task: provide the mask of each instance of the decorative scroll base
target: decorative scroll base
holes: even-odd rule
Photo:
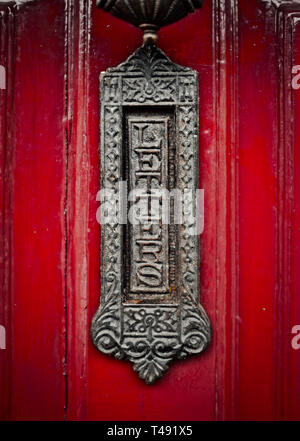
[[[93,341],[98,350],[106,354],[114,356],[117,360],[127,359],[133,363],[134,369],[147,384],[152,384],[166,372],[172,359],[185,359],[188,355],[199,354],[207,348],[210,342],[211,336],[210,322],[206,313],[202,306],[196,303],[193,297],[186,288],[183,293],[181,312],[179,306],[152,306],[148,305],[133,307],[124,306],[120,308],[116,293],[113,288],[109,293],[93,319],[91,333]],[[122,337],[120,327],[122,312],[124,316],[125,329],[135,331],[126,335],[126,330]],[[111,274],[108,278],[115,277]],[[117,286],[114,282],[112,286]]]
[[[142,241],[137,235],[144,229],[112,222],[102,225],[101,304],[93,320],[91,331],[92,339],[97,349],[118,359],[129,359],[141,378],[149,385],[162,376],[174,358],[183,359],[192,354],[199,354],[208,347],[211,337],[210,322],[198,299],[199,285],[199,238],[192,232],[194,220],[188,224],[163,226],[161,222],[156,225],[156,238],[145,236]],[[101,74],[101,177],[102,187],[111,191],[114,196],[118,194],[120,181],[128,181],[128,191],[135,186],[151,192],[153,185],[159,188],[166,182],[169,191],[176,188],[183,192],[187,190],[196,191],[198,179],[198,85],[197,74],[193,70],[173,64],[163,52],[154,46],[145,45],[140,48],[124,63]],[[145,127],[145,140],[134,134],[134,129],[139,135],[141,126]],[[190,201],[191,209],[195,214],[196,208],[195,198]],[[145,179],[146,174],[157,177],[149,180]],[[112,203],[109,197],[102,201],[107,204]],[[166,120],[168,129],[163,129]]]

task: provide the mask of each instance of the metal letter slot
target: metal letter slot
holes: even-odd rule
[[[162,25],[171,22],[163,19],[167,13],[166,2],[134,1],[136,15],[133,20],[128,20],[129,12],[124,2],[98,1],[100,7],[113,12],[127,11],[126,19],[143,28],[145,32],[144,44],[122,64],[101,74],[101,188],[104,193],[102,200],[103,216],[109,213],[107,222],[102,222],[101,245],[102,252],[101,275],[101,302],[93,320],[91,333],[94,344],[101,352],[133,362],[134,369],[147,384],[151,384],[163,375],[173,358],[183,359],[190,355],[202,352],[210,342],[211,332],[209,320],[199,301],[199,236],[197,232],[197,213],[196,193],[198,178],[198,80],[197,73],[189,68],[176,65],[154,44],[156,40],[155,31]],[[142,4],[156,5],[156,16],[160,16],[160,23],[154,20],[145,26]],[[182,5],[173,10],[173,22],[187,14]],[[201,2],[186,1],[181,3],[199,6]]]

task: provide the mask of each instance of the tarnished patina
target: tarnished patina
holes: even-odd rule
[[[199,236],[191,233],[194,227],[193,222],[175,222],[175,205],[170,202],[167,220],[160,217],[136,223],[120,221],[120,211],[130,212],[136,200],[132,199],[127,202],[123,197],[115,222],[102,225],[101,304],[93,320],[91,334],[95,346],[104,353],[130,360],[141,378],[150,384],[163,375],[171,360],[202,352],[208,346],[211,336],[209,319],[199,301]],[[196,191],[198,180],[198,80],[197,73],[189,68],[172,63],[163,52],[154,45],[145,44],[132,55],[124,63],[101,74],[101,186],[117,196],[121,182],[126,182],[128,194],[134,190],[143,191],[145,198],[156,191],[165,189],[170,192],[175,189],[183,194],[187,191]],[[190,211],[196,213],[196,201],[194,197],[190,201]],[[161,196],[158,196],[158,204],[164,213]],[[105,205],[113,202],[106,196]]]

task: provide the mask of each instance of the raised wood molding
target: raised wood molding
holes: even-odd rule
[[[88,244],[89,240],[90,180],[90,157],[91,151],[98,147],[90,142],[89,121],[90,103],[89,79],[90,69],[89,63],[90,53],[90,36],[92,0],[67,0],[66,6],[65,63],[66,92],[65,99],[66,105],[65,112],[66,116],[65,125],[67,157],[67,176],[65,221],[67,241],[66,261],[66,289],[65,293],[67,332],[66,371],[66,389],[68,396],[66,407],[66,419],[77,420],[83,420],[87,418],[87,394],[86,387],[87,381],[89,332],[90,322],[88,314],[89,294],[89,257]],[[99,72],[93,73],[98,76]]]
[[[216,405],[217,413],[216,418],[222,420],[234,418],[236,414],[236,393],[238,369],[238,359],[237,355],[238,343],[238,325],[236,317],[238,316],[238,279],[239,275],[238,246],[238,170],[237,159],[238,137],[238,56],[239,45],[238,34],[238,0],[217,0],[213,2],[214,67],[216,136],[216,211],[217,215],[216,234],[217,241],[216,246],[217,283],[216,300],[216,327],[218,331],[216,337]],[[226,263],[230,261],[230,268]]]
[[[278,137],[279,141],[278,150],[278,219],[278,284],[275,292],[277,311],[276,345],[277,349],[276,360],[276,392],[275,396],[276,408],[276,415],[278,419],[288,419],[294,412],[293,407],[295,391],[291,374],[292,354],[290,339],[290,335],[293,324],[291,316],[293,299],[292,284],[292,238],[293,226],[292,221],[294,206],[294,167],[294,148],[296,148],[294,136],[295,127],[294,108],[295,93],[292,89],[292,70],[294,63],[295,37],[299,30],[296,25],[300,17],[300,2],[284,2],[277,11],[277,18],[278,64],[279,68],[278,77],[279,81],[278,94],[279,116]]]
[[[0,388],[1,397],[0,401],[4,404],[0,408],[0,419],[8,419],[10,415],[11,399],[11,382],[9,381],[12,364],[12,353],[11,349],[13,341],[12,328],[12,316],[13,294],[11,275],[12,266],[11,253],[12,240],[11,229],[11,203],[13,188],[12,172],[14,149],[14,127],[12,115],[14,106],[15,46],[14,35],[15,37],[15,8],[10,4],[5,6],[0,4],[0,64],[5,67],[6,75],[6,90],[0,90],[0,193],[0,221],[1,229],[0,262],[1,303],[0,314],[0,324],[6,328],[6,350],[0,350],[0,377],[1,381]]]

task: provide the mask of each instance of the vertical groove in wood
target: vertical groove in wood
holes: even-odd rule
[[[291,348],[290,338],[291,334],[291,328],[300,323],[299,279],[299,273],[298,269],[299,259],[299,234],[300,230],[299,225],[299,194],[300,190],[299,179],[299,168],[300,164],[299,157],[299,126],[299,105],[300,101],[299,90],[291,90],[292,116],[291,122],[292,128],[292,135],[289,161],[288,166],[289,173],[287,185],[290,192],[290,197],[289,199],[291,211],[290,210],[291,219],[289,233],[289,251],[290,255],[289,264],[289,274],[290,298],[288,340],[285,350],[290,352],[289,356],[288,371],[286,381],[287,394],[285,400],[285,415],[286,419],[299,420],[300,408],[300,384],[299,379],[300,351]],[[299,65],[300,59],[300,4],[296,12],[294,13],[292,19],[292,65]]]
[[[71,104],[72,98],[72,90],[70,87],[70,79],[71,75],[70,60],[72,60],[72,43],[72,16],[71,12],[72,8],[72,0],[65,0],[65,30],[64,75],[65,79],[64,112],[64,135],[66,162],[66,168],[65,172],[66,180],[65,185],[64,208],[65,249],[64,270],[64,313],[65,333],[64,337],[65,341],[64,364],[64,374],[65,378],[64,385],[64,419],[67,420],[68,404],[68,388],[69,384],[68,371],[68,333],[67,329],[68,325],[68,302],[67,279],[68,257],[68,210],[69,168],[69,145],[71,136],[72,116],[72,108]]]
[[[282,216],[284,220],[283,227],[283,236],[282,263],[283,279],[282,293],[284,302],[283,313],[283,349],[282,353],[283,367],[283,386],[284,394],[282,397],[282,411],[281,420],[285,420],[289,418],[289,412],[291,392],[289,385],[290,373],[291,356],[290,334],[292,326],[291,319],[292,296],[291,279],[292,235],[291,237],[292,227],[293,193],[294,178],[293,180],[293,148],[294,142],[293,138],[294,128],[294,116],[292,100],[292,91],[291,87],[292,81],[292,70],[294,19],[293,14],[288,17],[288,27],[287,31],[289,35],[285,44],[289,44],[290,52],[285,68],[286,71],[284,75],[285,79],[286,94],[285,104],[287,108],[285,112],[285,125],[284,168],[284,203]]]
[[[284,174],[284,151],[282,147],[284,147],[285,107],[284,103],[285,95],[284,79],[285,69],[284,70],[285,62],[285,14],[281,10],[277,10],[278,19],[278,24],[277,35],[279,43],[279,97],[278,134],[277,169],[277,177],[278,181],[277,190],[277,218],[276,222],[277,230],[277,278],[278,282],[274,292],[275,296],[274,303],[275,312],[274,316],[276,324],[274,331],[274,386],[274,412],[276,419],[280,419],[282,412],[282,399],[283,395],[282,378],[282,358],[283,348],[282,333],[283,315],[282,308],[284,305],[282,295],[282,256],[282,240],[283,228],[282,230],[283,221],[282,217],[283,213],[284,186],[283,182]]]
[[[230,342],[233,342],[231,349],[230,364],[230,382],[229,403],[228,401],[229,411],[226,417],[228,419],[237,419],[237,414],[238,372],[239,368],[238,357],[239,331],[239,186],[238,152],[239,146],[239,104],[238,100],[239,88],[239,21],[238,0],[232,0],[231,4],[230,21],[230,28],[232,31],[230,51],[231,57],[231,68],[230,101],[231,105],[230,126],[230,172],[231,176],[230,195],[230,218],[230,237],[231,287],[230,306],[231,328]]]
[[[67,374],[68,378],[67,385],[68,402],[66,412],[66,419],[77,420],[86,420],[87,404],[86,388],[87,376],[87,351],[89,339],[89,328],[88,313],[89,291],[88,269],[89,263],[88,240],[89,205],[90,201],[89,197],[90,165],[89,155],[90,153],[88,121],[89,107],[89,85],[88,81],[89,69],[90,28],[92,0],[81,0],[77,2],[69,0],[66,3],[66,12],[69,24],[66,39],[68,57],[67,62],[67,91],[68,101],[67,105],[68,145],[68,178],[66,215],[67,235],[67,276],[66,296],[67,310],[66,314],[67,326]]]
[[[13,6],[0,6],[0,45],[0,64],[5,67],[6,75],[6,89],[0,91],[0,148],[1,152],[0,177],[1,192],[0,201],[1,208],[0,212],[1,216],[1,238],[0,261],[1,293],[0,325],[4,326],[6,331],[6,350],[0,350],[1,405],[0,412],[0,419],[9,419],[11,414],[11,389],[12,347],[13,341],[12,328],[11,324],[13,319],[12,314],[13,294],[11,274],[12,268],[11,250],[12,246],[11,225],[11,203],[13,188],[12,175],[14,143],[13,128],[13,110],[14,102],[13,98],[14,92],[13,86],[14,82],[14,39],[15,19]]]
[[[277,217],[277,245],[278,249],[277,268],[277,277],[278,281],[275,293],[276,318],[275,323],[275,345],[274,364],[275,362],[274,393],[275,411],[276,419],[281,420],[289,419],[292,414],[292,397],[295,392],[292,386],[292,381],[290,373],[291,363],[291,352],[290,337],[293,324],[291,320],[292,298],[291,264],[292,252],[292,214],[294,202],[294,181],[293,146],[294,120],[292,86],[292,78],[293,56],[294,49],[293,44],[295,28],[294,20],[300,16],[300,5],[289,5],[277,9],[277,29],[279,78],[278,103],[279,114],[278,119],[279,142],[278,146],[277,167],[278,180],[277,197],[278,208]]]
[[[222,48],[221,43],[224,39],[222,38],[221,27],[224,26],[224,1],[215,0],[213,7],[213,16],[214,46],[214,55],[213,59],[214,77],[215,116],[216,126],[215,138],[216,144],[216,193],[216,213],[218,213],[218,199],[220,190],[218,177],[219,161],[218,153],[221,145],[220,132],[220,108],[221,104],[220,77],[220,65],[222,54]],[[217,289],[216,294],[216,321],[215,325],[217,332],[214,336],[216,343],[216,350],[215,354],[216,360],[216,419],[224,419],[225,406],[224,397],[225,369],[225,361],[223,355],[225,350],[224,345],[227,340],[223,341],[219,336],[226,335],[224,328],[225,324],[223,319],[224,315],[224,304],[220,303],[224,295],[224,291],[220,293],[220,284],[219,280],[220,274],[218,252],[218,244],[216,250],[217,261],[216,262]],[[215,236],[219,238],[219,224],[217,220]],[[222,5],[223,10],[220,9]]]
[[[236,413],[236,394],[238,366],[237,350],[238,346],[238,330],[237,326],[238,306],[238,174],[237,159],[238,137],[238,32],[238,2],[234,0],[227,2],[223,0],[216,0],[213,7],[214,24],[214,83],[216,131],[216,192],[216,208],[217,218],[216,235],[217,239],[216,262],[217,267],[216,330],[216,418],[220,420],[234,417]]]

